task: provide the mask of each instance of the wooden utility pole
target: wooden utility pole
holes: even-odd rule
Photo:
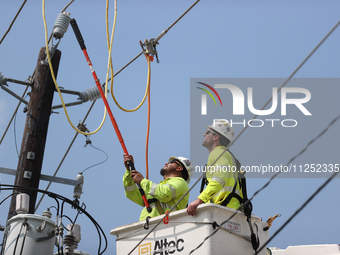
[[[49,65],[46,61],[46,56],[45,47],[40,49],[40,50],[31,91],[22,143],[21,148],[14,185],[33,188],[38,188],[39,184],[46,140],[53,98],[55,87],[50,71]],[[33,190],[15,190],[12,192],[23,192],[28,194],[30,198],[29,209],[29,213],[34,214],[37,192]],[[51,61],[56,78],[57,75],[61,54],[60,50],[56,50]],[[16,201],[15,196],[12,196],[8,217],[8,220],[16,214]]]

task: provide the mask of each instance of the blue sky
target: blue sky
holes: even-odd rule
[[[287,78],[298,66],[339,20],[339,1],[206,1],[202,0],[161,39],[157,47],[160,63],[153,62],[151,66],[151,122],[149,148],[149,178],[156,182],[162,180],[158,172],[171,155],[190,157],[190,133],[197,132],[197,143],[202,140],[205,127],[190,126],[190,78]],[[109,158],[105,163],[89,169],[84,173],[85,181],[81,202],[85,203],[88,212],[95,218],[105,231],[109,244],[107,254],[115,254],[115,237],[109,234],[110,229],[137,221],[141,208],[125,198],[121,179],[124,173],[123,152],[109,118],[100,131],[90,137],[92,145],[106,152]],[[288,131],[280,129],[249,129],[242,135],[231,149],[243,164],[285,164],[326,127],[331,120],[339,114],[339,86],[325,86],[306,87],[311,91],[312,97],[308,106],[313,115],[299,126]],[[118,1],[118,15],[112,53],[114,70],[118,70],[141,51],[139,40],[154,38],[171,25],[194,1]],[[0,70],[7,77],[24,81],[33,73],[40,48],[44,46],[44,29],[40,1],[28,1],[0,47]],[[340,206],[337,198],[339,179],[335,179],[268,245],[283,248],[292,245],[338,243],[338,230],[340,226],[337,215]],[[325,180],[321,178],[277,178],[253,200],[254,214],[265,219],[270,215],[281,214],[269,231],[273,234]],[[76,1],[67,10],[77,21],[94,67],[101,82],[105,80],[108,56],[105,27],[105,1]],[[70,90],[83,91],[96,85],[70,26],[58,48],[62,53],[57,80],[60,86]],[[129,153],[134,156],[136,168],[145,174],[145,141],[147,122],[147,103],[134,113],[127,113],[120,110],[109,96],[109,103],[120,129]],[[299,78],[339,78],[339,49],[340,31],[338,27],[294,77]],[[120,104],[129,109],[137,106],[144,95],[147,75],[147,65],[144,57],[140,57],[114,79],[114,92]],[[64,111],[60,109],[58,114],[51,115],[42,174],[53,175],[75,133],[67,121]],[[78,173],[90,166],[105,160],[105,155],[89,146],[84,147],[86,141],[84,135],[79,135],[58,173],[60,177],[75,179]],[[294,163],[298,164],[339,164],[338,121]],[[21,104],[16,118],[0,147],[0,167],[16,169],[18,160],[16,145],[20,149],[26,115]],[[97,239],[95,230],[87,218],[83,217],[78,222],[82,227],[82,238],[79,249],[92,254],[97,253]],[[4,132],[17,104],[17,100],[0,89],[0,135]],[[22,2],[2,1],[0,21],[0,37],[4,34]],[[47,26],[50,34],[56,18],[68,1],[46,1]],[[103,103],[98,100],[86,123],[91,132],[98,127],[103,117]],[[90,106],[90,102],[68,108],[70,118],[75,125],[83,119]],[[267,178],[250,178],[247,183],[249,197],[267,182]],[[72,198],[73,190],[71,186],[52,184],[50,191]],[[0,209],[0,224],[5,225],[9,205],[4,203]],[[21,85],[9,83],[9,88],[21,96],[25,87]],[[260,107],[269,99],[270,93],[265,92],[257,98]],[[38,214],[54,203],[46,197],[38,210]],[[1,174],[1,183],[13,184],[14,177]],[[111,33],[113,18],[113,3],[111,0],[109,24]],[[197,198],[199,187],[195,187],[191,193],[190,202]],[[76,96],[67,96],[63,99],[67,102],[76,101]],[[61,104],[59,97],[55,93],[53,105]],[[41,181],[40,188],[44,189],[48,183]],[[69,216],[73,218],[74,212],[68,207]],[[2,199],[7,193],[1,192]],[[235,134],[241,131],[237,127]]]

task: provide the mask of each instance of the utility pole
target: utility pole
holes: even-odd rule
[[[22,141],[21,148],[14,185],[33,188],[38,188],[39,184],[47,134],[55,86],[51,75],[49,66],[46,57],[45,47],[40,49],[36,68],[34,74],[34,79],[30,96],[24,132]],[[30,196],[29,213],[34,214],[37,192],[33,190],[13,190],[13,192],[21,192],[26,193]],[[61,52],[57,49],[51,59],[55,77],[57,76]],[[8,220],[12,217],[16,215],[16,199],[14,195],[12,198],[8,215]]]

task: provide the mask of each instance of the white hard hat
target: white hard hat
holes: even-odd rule
[[[230,141],[232,141],[234,134],[234,129],[230,124],[228,120],[224,119],[214,119],[214,121],[212,125],[207,127],[217,132],[225,137]]]
[[[175,159],[181,162],[188,174],[188,177],[186,181],[189,186],[190,180],[194,170],[194,166],[191,161],[187,158],[183,157],[177,157],[173,156],[169,158],[169,162]]]

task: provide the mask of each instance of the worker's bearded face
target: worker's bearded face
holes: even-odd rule
[[[176,171],[176,169],[172,167],[167,162],[166,165],[160,170],[160,174],[163,176],[168,175],[171,173]]]

